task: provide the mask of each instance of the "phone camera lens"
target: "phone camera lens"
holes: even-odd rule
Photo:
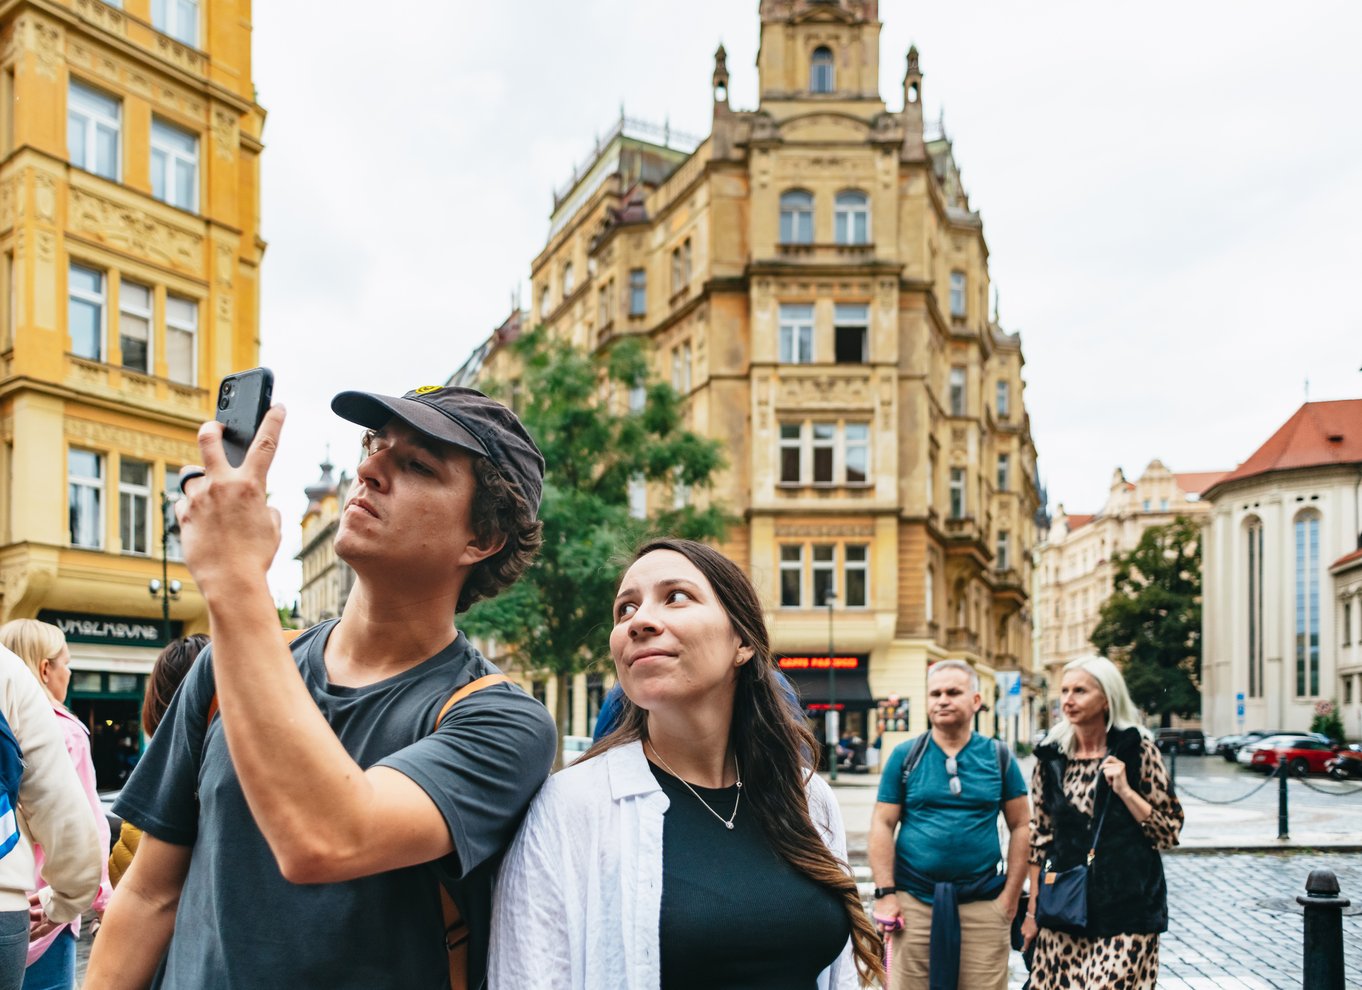
[[[223,383],[220,389],[218,404],[219,409],[224,410],[228,407],[231,398],[235,391],[235,384],[230,380]]]

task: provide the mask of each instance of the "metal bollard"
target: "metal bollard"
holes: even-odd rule
[[[1169,768],[1170,784],[1176,789],[1178,748],[1175,744],[1169,751]]]
[[[1341,897],[1338,880],[1332,871],[1321,869],[1311,872],[1305,884],[1307,895],[1296,897],[1297,902],[1304,907],[1304,932],[1303,989],[1308,990],[1344,990],[1345,982],[1344,948],[1342,930],[1342,909],[1350,905],[1348,898]]]
[[[1286,760],[1279,759],[1278,769],[1279,785],[1278,832],[1277,839],[1282,840],[1289,840],[1289,822],[1287,784],[1288,771]]]

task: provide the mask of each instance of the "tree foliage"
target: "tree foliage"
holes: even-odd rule
[[[722,538],[728,519],[716,505],[696,509],[689,498],[677,509],[669,496],[660,511],[650,501],[647,519],[630,515],[629,490],[631,479],[640,478],[671,493],[678,483],[693,491],[707,489],[723,463],[720,444],[683,428],[681,399],[671,386],[650,380],[647,356],[641,341],[625,337],[603,354],[594,355],[551,338],[541,326],[510,344],[521,367],[521,418],[545,457],[546,471],[540,518],[544,526],[544,543],[538,559],[518,582],[494,598],[474,605],[461,624],[469,633],[493,639],[523,670],[551,672],[559,681],[557,721],[561,735],[566,726],[566,679],[607,656],[612,606],[621,565],[634,546],[650,535],[666,534],[698,539]],[[630,400],[630,391],[643,389],[642,409]]]
[[[1114,559],[1114,591],[1101,608],[1100,621],[1090,640],[1098,651],[1121,666],[1133,700],[1145,712],[1161,716],[1162,724],[1168,725],[1173,714],[1186,718],[1200,713],[1201,637],[1201,565],[1199,535],[1195,522],[1179,515],[1171,524],[1147,528],[1136,547]]]

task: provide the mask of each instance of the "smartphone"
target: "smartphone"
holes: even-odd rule
[[[273,374],[271,369],[260,367],[227,376],[222,382],[218,392],[216,420],[224,426],[222,440],[226,458],[231,466],[240,467],[260,425],[271,404],[273,385]]]

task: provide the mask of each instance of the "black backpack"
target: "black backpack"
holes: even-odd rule
[[[911,774],[922,760],[931,736],[929,729],[914,739],[905,758],[901,779],[903,794],[903,801],[906,805],[908,793],[908,782]],[[1010,747],[1001,740],[993,739],[1000,773],[1000,808],[1004,801],[1003,796],[1006,792],[1007,772],[1014,759]]]

